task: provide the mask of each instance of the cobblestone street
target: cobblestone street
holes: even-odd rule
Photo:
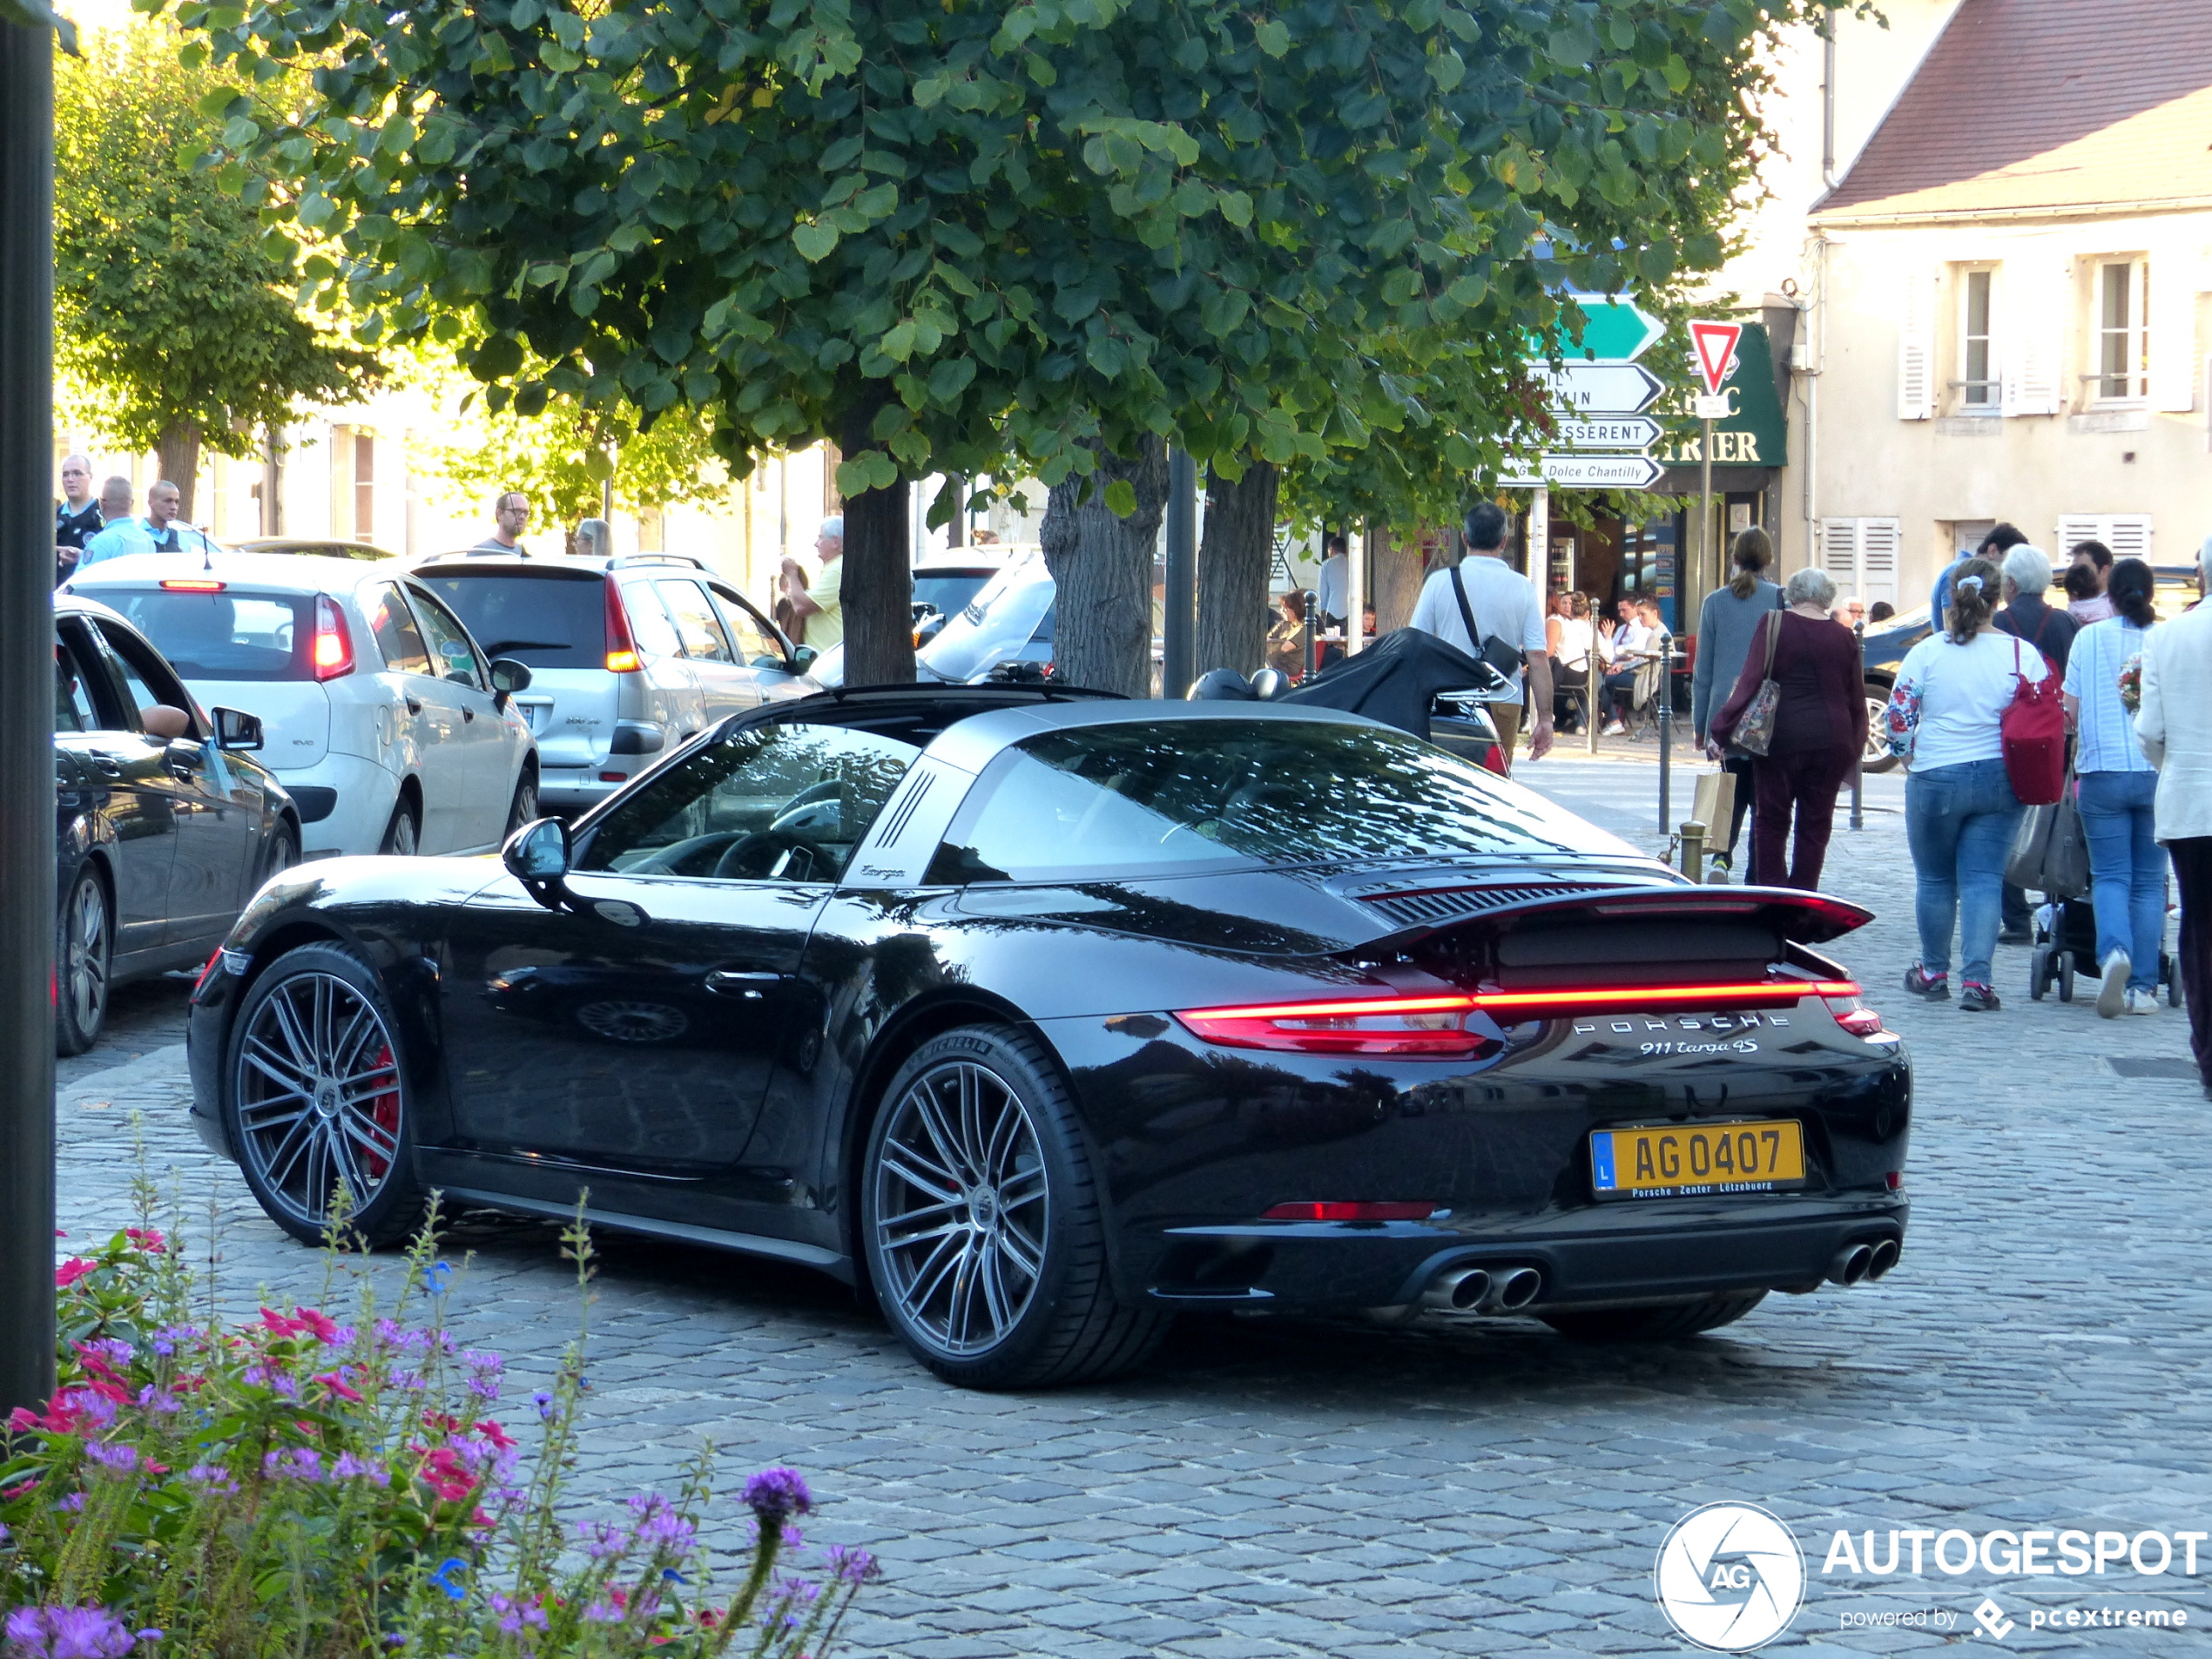
[[[1971,1017],[1895,988],[1914,951],[1899,779],[1869,779],[1865,830],[1837,829],[1827,886],[1879,913],[1876,923],[1835,945],[1917,1062],[1912,1229],[1901,1265],[1881,1285],[1772,1298],[1741,1323],[1699,1339],[1643,1347],[1583,1347],[1514,1320],[1407,1332],[1252,1318],[1186,1324],[1157,1362],[1119,1384],[1023,1397],[961,1393],[930,1379],[841,1286],[809,1272],[658,1243],[603,1237],[585,1489],[620,1493],[668,1480],[705,1435],[732,1476],[777,1461],[802,1469],[821,1502],[809,1541],[865,1543],[884,1557],[887,1578],[863,1598],[848,1651],[924,1659],[1005,1655],[1246,1656],[1688,1651],[1651,1597],[1652,1559],[1668,1528],[1694,1505],[1726,1497],[1765,1506],[1793,1527],[1807,1554],[1807,1602],[1782,1645],[1885,1653],[1971,1639],[1986,1595],[2013,1619],[2006,1647],[2178,1654],[2212,1618],[2204,1575],[2141,1577],[2123,1560],[2086,1578],[1821,1574],[1834,1531],[2078,1529],[2126,1534],[2212,1530],[2212,1292],[2205,1283],[2212,1113],[2188,1073],[2183,1015],[2101,1022],[2089,1002],[2029,1001],[2025,948],[2000,951],[2000,1013]],[[216,1206],[227,1292],[303,1300],[318,1293],[324,1264],[264,1221],[234,1169],[203,1154],[185,1120],[180,981],[123,993],[109,1038],[60,1070],[61,1225],[76,1237],[121,1224],[131,1172],[131,1114],[142,1113],[151,1165],[199,1235]],[[476,1218],[454,1241],[474,1262],[448,1299],[465,1341],[509,1354],[510,1396],[569,1339],[577,1306],[550,1225]],[[1522,779],[1645,847],[1656,846],[1656,772],[1646,753],[1523,765]],[[2031,1630],[2033,1608],[2186,1608],[2190,1629]],[[1948,1628],[1842,1626],[1846,1615],[1939,1608]],[[1687,817],[1690,770],[1680,769],[1673,816]],[[735,1548],[742,1509],[721,1512]]]

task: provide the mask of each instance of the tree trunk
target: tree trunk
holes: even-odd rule
[[[840,589],[846,653],[844,683],[849,686],[912,683],[915,679],[907,481],[846,496],[843,503],[844,535]],[[868,429],[881,401],[880,396],[864,400],[846,415],[841,451],[851,457],[875,446]]]
[[[1151,645],[1152,633],[1151,570],[1169,485],[1165,442],[1148,435],[1134,460],[1126,461],[1098,448],[1098,467],[1089,481],[1073,477],[1051,489],[1040,536],[1045,562],[1055,582],[1053,678],[1061,683],[1144,698],[1152,695]],[[1127,480],[1135,489],[1137,506],[1127,520],[1117,516],[1103,500],[1106,488],[1117,480]],[[1089,482],[1089,498],[1077,502]]]
[[[192,521],[196,479],[201,448],[201,432],[197,424],[180,421],[163,431],[157,441],[157,451],[160,480],[175,483],[181,495],[178,517],[188,523]]]
[[[1204,536],[1199,556],[1195,665],[1200,674],[1223,666],[1249,676],[1264,665],[1266,633],[1273,622],[1267,601],[1280,472],[1273,464],[1254,461],[1237,482],[1228,482],[1209,468]]]
[[[1420,541],[1404,542],[1393,538],[1386,526],[1371,526],[1371,561],[1378,635],[1406,627],[1428,572]]]

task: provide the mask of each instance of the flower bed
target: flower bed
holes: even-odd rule
[[[865,1551],[806,1552],[793,1523],[812,1507],[805,1481],[787,1468],[755,1474],[741,1489],[752,1516],[752,1548],[741,1582],[718,1590],[698,1531],[711,1499],[711,1451],[694,1461],[674,1494],[639,1494],[619,1521],[568,1521],[562,1487],[576,1458],[583,1381],[581,1331],[516,1435],[494,1416],[502,1393],[501,1356],[462,1349],[442,1324],[448,1265],[435,1258],[435,1215],[408,1253],[399,1297],[381,1309],[368,1289],[349,1320],[307,1306],[226,1325],[172,1241],[147,1226],[129,1228],[57,1270],[62,1345],[59,1387],[44,1411],[13,1414],[0,1473],[0,1598],[9,1649],[24,1659],[118,1659],[132,1652],[239,1659],[349,1656],[822,1656],[873,1563]],[[591,1245],[580,1224],[563,1236],[583,1291],[590,1278]]]

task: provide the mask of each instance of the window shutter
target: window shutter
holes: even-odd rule
[[[2052,550],[2055,561],[2063,564],[2070,556],[2072,548],[2085,540],[2098,540],[2112,550],[2115,559],[2122,557],[2151,558],[2153,518],[2148,515],[2066,515],[2057,520],[2057,545]]]
[[[1905,274],[1898,335],[1898,416],[1901,421],[1929,420],[1933,411],[1933,274],[1926,270],[1915,270]]]
[[[2195,408],[2197,372],[2195,282],[2189,279],[2182,259],[2152,260],[2148,273],[2148,373],[2150,401],[2155,410],[2186,413]]]
[[[2007,416],[2055,415],[2062,408],[2065,323],[2071,292],[2071,262],[2045,253],[2006,266],[2002,414]]]
[[[1870,604],[1877,601],[1898,602],[1898,556],[1901,544],[1901,520],[1895,518],[1868,518],[1860,521],[1858,596]]]
[[[1858,520],[1848,518],[1823,520],[1818,547],[1818,565],[1835,581],[1840,591],[1854,591],[1858,583]]]

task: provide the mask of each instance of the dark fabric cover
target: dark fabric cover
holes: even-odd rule
[[[1501,678],[1485,664],[1433,635],[1406,627],[1384,635],[1366,651],[1345,659],[1296,689],[1271,699],[1276,705],[1305,705],[1355,712],[1427,740],[1431,738],[1430,712],[1433,698],[1440,692],[1485,692],[1501,685]]]

